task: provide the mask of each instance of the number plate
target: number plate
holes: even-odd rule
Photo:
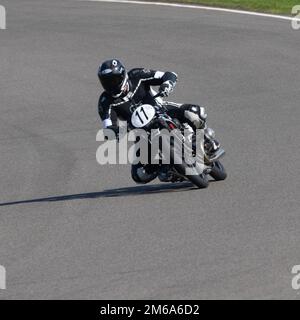
[[[141,128],[145,126],[152,120],[155,115],[155,108],[152,106],[148,104],[144,104],[144,105],[138,107],[133,113],[131,117],[131,122],[133,126],[137,128]]]

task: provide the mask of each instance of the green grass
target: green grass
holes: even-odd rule
[[[162,0],[166,2],[195,3],[205,5],[213,6],[217,6],[227,8],[239,9],[246,10],[264,12],[279,14],[291,15],[292,7],[296,5],[300,5],[300,0],[173,0],[175,1],[169,0]]]

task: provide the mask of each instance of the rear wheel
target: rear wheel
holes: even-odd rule
[[[214,162],[213,165],[211,172],[209,174],[217,181],[225,180],[227,176],[227,175],[226,171],[224,167],[219,160],[218,160]]]

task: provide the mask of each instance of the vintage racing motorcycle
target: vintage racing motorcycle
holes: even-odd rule
[[[218,181],[226,179],[227,175],[224,167],[219,159],[225,154],[224,149],[219,148],[213,156],[209,155],[210,144],[216,141],[214,131],[210,128],[203,129],[202,139],[196,140],[197,136],[193,129],[187,124],[180,123],[178,119],[171,118],[161,106],[157,99],[158,95],[153,98],[153,104],[143,104],[134,108],[131,118],[131,125],[133,129],[144,129],[147,133],[147,139],[150,147],[154,137],[160,136],[160,145],[158,153],[160,159],[158,164],[155,165],[159,180],[163,182],[179,182],[187,180],[191,181],[197,188],[206,188],[209,183],[209,176]],[[189,150],[188,154],[193,156],[187,159],[184,155],[183,150]],[[168,139],[164,139],[164,136],[168,136]],[[167,133],[171,134],[172,140]],[[168,157],[164,155],[168,152]],[[164,161],[167,157],[168,161]]]

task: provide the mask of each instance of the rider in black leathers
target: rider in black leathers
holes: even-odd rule
[[[105,91],[100,96],[98,105],[98,109],[104,128],[108,128],[118,132],[118,119],[127,121],[130,124],[131,115],[135,107],[141,104],[153,104],[156,93],[151,87],[154,86],[159,86],[159,96],[166,97],[171,93],[175,86],[177,81],[177,75],[173,72],[164,72],[138,68],[133,69],[127,72],[123,64],[117,59],[106,60],[99,68],[98,74],[99,79]],[[194,130],[206,128],[206,116],[205,109],[197,105],[183,104],[182,105],[169,102],[164,102],[162,106],[172,118],[176,118],[183,123],[189,124]],[[157,174],[151,165],[145,165],[140,164],[132,165],[131,171],[133,180],[138,183],[147,183],[155,178]],[[219,146],[217,142],[212,151],[213,152],[217,150]]]

